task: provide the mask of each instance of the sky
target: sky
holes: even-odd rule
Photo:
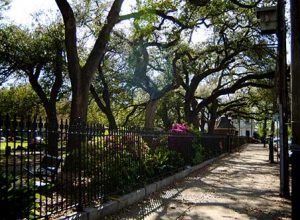
[[[10,9],[3,15],[14,21],[15,23],[23,25],[30,25],[32,22],[32,15],[40,10],[57,10],[57,8],[56,4],[54,0],[12,0],[12,2],[10,6]]]
[[[38,12],[40,11],[38,10],[43,10],[47,12],[59,10],[55,2],[55,0],[12,0],[11,4],[10,5],[10,9],[6,12],[4,14],[10,21],[14,21],[17,24],[27,26],[31,24],[33,22],[32,15]],[[120,13],[125,13],[129,11],[130,7],[130,0],[125,0],[122,7],[122,12]],[[53,16],[53,13],[49,13],[47,14],[52,14]]]
[[[55,0],[12,0],[9,10],[4,13],[7,23],[13,22],[18,25],[26,26],[30,26],[34,22],[33,15],[41,10],[48,12],[46,16],[39,19],[44,19],[45,22],[50,21],[55,19],[50,16],[55,16],[56,13],[52,13],[58,10]],[[193,43],[201,42],[207,39],[208,35],[201,30],[199,30],[194,32],[192,40]],[[135,2],[131,0],[125,0],[122,6],[121,14],[125,14],[129,13],[133,2]]]

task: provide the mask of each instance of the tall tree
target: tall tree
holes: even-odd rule
[[[200,48],[196,51],[191,50],[186,52],[190,55],[182,57],[184,75],[182,77],[181,84],[185,91],[185,113],[187,122],[197,127],[199,122],[198,116],[202,109],[213,102],[217,98],[224,95],[232,93],[244,87],[254,86],[263,87],[271,87],[263,83],[262,79],[267,78],[272,78],[274,74],[274,60],[265,50],[265,42],[255,30],[255,25],[252,23],[250,14],[249,22],[246,12],[237,11],[236,17],[232,17],[233,11],[226,13],[227,8],[224,8],[225,14],[212,19],[214,27],[211,40],[209,39],[205,47]],[[215,84],[211,86],[210,95],[197,94],[197,90],[203,85],[215,80]],[[265,54],[263,60],[261,54]],[[256,47],[257,43],[262,46]],[[246,24],[241,26],[242,22]]]
[[[51,25],[47,27],[40,26],[32,32],[25,30],[16,26],[8,26],[0,29],[0,69],[1,75],[6,76],[12,74],[16,76],[23,77],[28,79],[32,88],[39,97],[47,115],[48,123],[47,122],[49,131],[57,131],[58,126],[56,106],[56,102],[62,94],[61,89],[63,84],[64,60],[63,54],[64,48],[62,42],[62,33],[59,25]],[[48,152],[54,155],[57,154],[57,136],[55,132],[49,134]]]
[[[99,66],[98,71],[98,75],[97,75],[101,85],[101,97],[103,98],[100,98],[99,93],[98,93],[93,85],[90,86],[90,92],[101,111],[105,114],[109,123],[109,128],[114,129],[115,129],[118,127],[112,110],[111,102],[111,98],[109,86],[104,75],[103,71],[101,66]]]
[[[98,34],[95,43],[84,64],[80,60],[78,49],[77,28],[78,23],[76,22],[76,18],[73,9],[67,0],[56,0],[57,5],[63,17],[65,34],[65,41],[67,56],[69,77],[71,81],[72,93],[70,123],[74,124],[79,117],[84,123],[87,117],[88,99],[90,86],[97,69],[103,58],[109,38],[114,26],[119,22],[119,15],[123,1],[124,0],[114,0],[104,23]]]

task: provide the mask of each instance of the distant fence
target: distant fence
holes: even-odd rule
[[[85,125],[79,124],[70,127],[67,123],[61,122],[56,131],[48,129],[48,123],[41,120],[26,121],[7,118],[0,118],[0,172],[1,198],[0,205],[1,209],[7,212],[1,212],[1,219],[34,218],[46,218],[51,217],[66,210],[73,209],[80,210],[84,207],[99,205],[108,200],[112,196],[120,195],[126,193],[183,169],[187,165],[193,165],[196,149],[202,149],[203,161],[231,151],[247,142],[247,138],[243,137],[212,135],[203,135],[197,138],[193,135],[188,133],[173,133],[155,130],[147,131],[135,128],[122,128],[115,130],[110,130],[100,125]],[[195,149],[195,145],[202,146]]]

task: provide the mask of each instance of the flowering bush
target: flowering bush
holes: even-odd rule
[[[183,132],[187,132],[189,129],[186,125],[177,123],[174,125],[173,125],[170,131],[172,132],[176,132],[180,133]]]

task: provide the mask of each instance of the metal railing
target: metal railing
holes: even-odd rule
[[[101,125],[83,125],[79,123],[74,126],[69,126],[67,122],[62,121],[56,130],[49,130],[49,124],[40,120],[20,120],[7,118],[0,118],[0,170],[1,198],[0,207],[7,212],[0,212],[4,219],[31,218],[47,218],[67,210],[75,209],[80,211],[83,207],[96,206],[102,204],[113,196],[121,195],[176,172],[182,169],[187,165],[193,165],[193,158],[196,153],[195,145],[202,146],[203,160],[209,159],[230,151],[247,142],[246,138],[216,135],[210,136],[203,134],[200,138],[188,133],[173,133],[156,130],[147,131],[135,128],[122,128],[115,130],[110,130]]]

